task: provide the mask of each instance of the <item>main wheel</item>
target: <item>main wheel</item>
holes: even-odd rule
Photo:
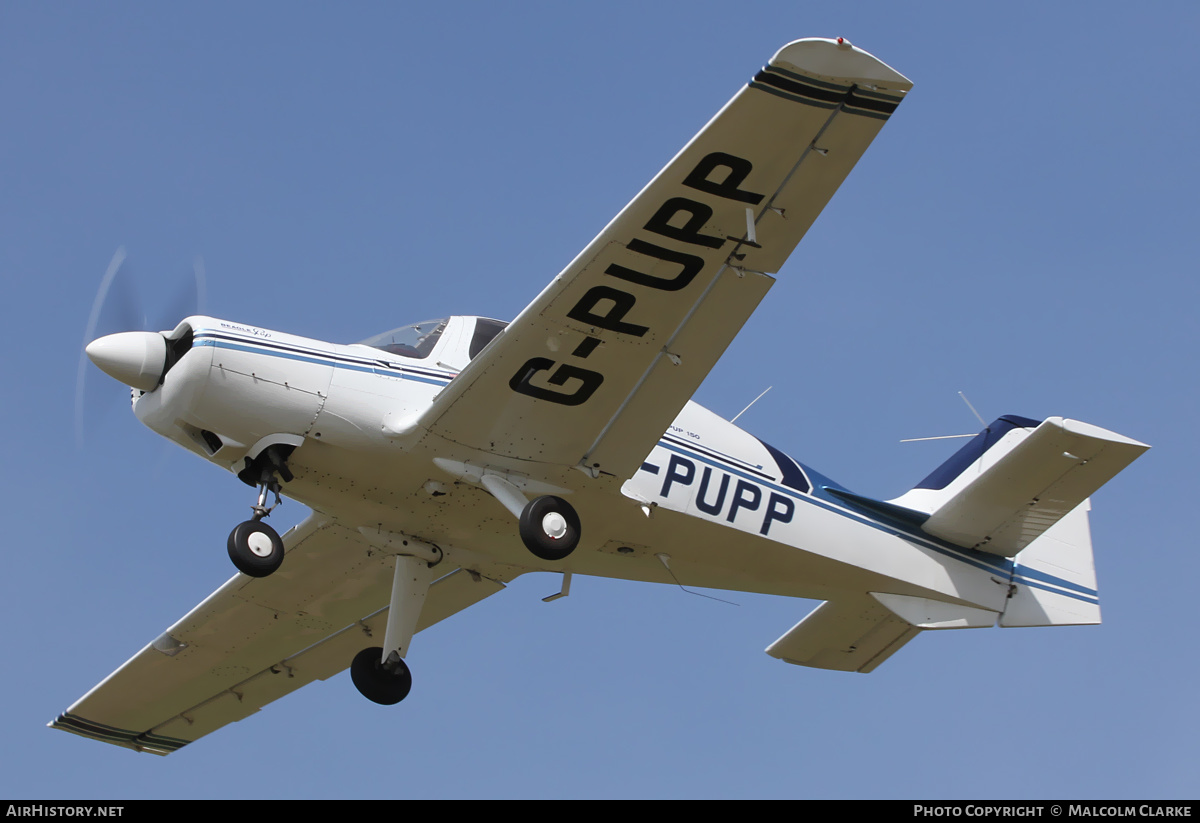
[[[389,671],[382,663],[382,647],[372,647],[360,651],[353,660],[350,669],[353,683],[363,696],[376,703],[383,705],[393,705],[403,700],[409,693],[412,683],[410,670],[402,659],[398,660],[395,668]]]
[[[541,496],[529,502],[525,507],[520,518],[519,533],[527,548],[540,559],[555,561],[566,557],[577,547],[581,533],[580,520],[572,506],[561,498],[553,496]]]
[[[250,520],[240,524],[230,533],[227,544],[229,557],[237,569],[248,576],[257,577],[266,577],[278,569],[284,559],[284,545],[280,537],[274,529],[260,521]]]

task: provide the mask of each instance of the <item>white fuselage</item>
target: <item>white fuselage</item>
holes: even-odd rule
[[[170,336],[192,333],[191,348],[169,369],[160,387],[135,399],[135,413],[147,426],[209,460],[238,473],[247,460],[276,442],[297,447],[288,462],[296,478],[284,485],[284,494],[351,528],[373,527],[416,537],[457,553],[456,565],[471,568],[473,558],[526,570],[559,571],[674,583],[659,555],[665,555],[676,579],[688,585],[827,599],[837,592],[887,592],[1003,611],[1013,562],[952,546],[920,533],[919,529],[854,506],[825,491],[832,483],[695,403],[688,403],[631,479],[591,478],[574,469],[503,458],[479,452],[407,427],[466,364],[476,317],[452,317],[433,350],[418,360],[363,345],[337,345],[206,317],[186,319]],[[521,544],[513,517],[484,490],[445,465],[501,472],[519,486],[569,493],[583,523],[579,549],[558,564],[537,560]]]

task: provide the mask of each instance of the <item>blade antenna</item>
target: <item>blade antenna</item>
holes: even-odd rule
[[[718,598],[685,588],[680,582],[669,565],[669,555],[662,553],[656,553],[655,556],[662,564],[666,569],[679,588],[686,593],[691,594],[735,606],[740,606],[740,604]]]
[[[731,423],[735,422],[741,416],[752,406],[768,392],[769,392],[773,386],[769,386],[740,412],[731,419]]]

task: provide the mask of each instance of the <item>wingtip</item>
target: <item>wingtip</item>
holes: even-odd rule
[[[1048,419],[1069,433],[1083,435],[1116,443],[1134,449],[1138,449],[1142,452],[1149,450],[1150,445],[1107,429],[1080,421],[1061,417]]]
[[[909,79],[873,55],[851,44],[849,40],[839,37],[835,38],[805,38],[791,42],[778,51],[770,61],[771,65],[842,82],[858,82],[897,92],[905,93],[914,86]]]

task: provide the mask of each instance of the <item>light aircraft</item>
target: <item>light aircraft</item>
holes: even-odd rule
[[[688,399],[771,287],[781,266],[912,85],[902,74],[840,38],[800,40],[786,45],[511,323],[465,315],[416,323],[350,346],[330,343],[206,316],[189,316],[167,332],[124,332],[92,341],[86,353],[100,369],[132,388],[134,413],[146,426],[257,488],[252,518],[233,529],[226,546],[238,573],[49,724],[56,728],[144,752],[166,755],[304,685],[350,668],[355,687],[378,704],[401,702],[413,683],[406,660],[414,634],[504,589],[507,582],[530,571],[560,572],[565,596],[573,573],[825,600],[765,650],[776,659],[807,666],[868,673],[924,630],[1099,623],[1088,514],[1090,495],[1149,447],[1113,432],[1064,418],[999,417],[912,490],[889,502],[857,495]],[[283,494],[312,508],[312,515],[281,538],[264,520]]]

